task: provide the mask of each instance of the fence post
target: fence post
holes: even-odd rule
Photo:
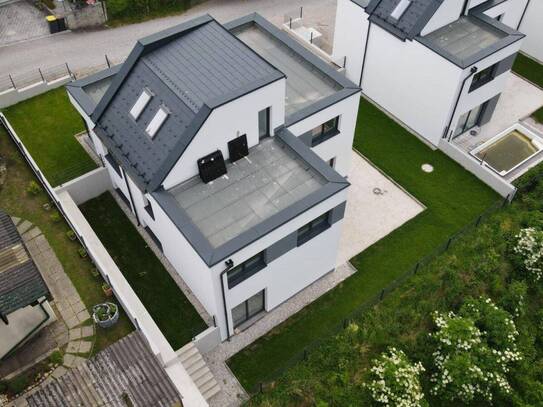
[[[416,275],[420,266],[420,262],[417,262],[414,269],[414,274]]]
[[[8,74],[9,78],[14,89],[18,89],[17,88],[15,84],[11,75],[12,74]]]
[[[40,68],[38,68],[39,73],[41,77],[42,81],[43,82],[45,83],[46,82],[42,72]]]
[[[311,31],[310,39],[310,43],[313,44],[313,31]]]
[[[449,248],[452,242],[452,237],[450,237],[447,242],[445,249],[446,252]]]
[[[65,64],[67,70],[70,77],[75,78],[70,69],[67,62]]]
[[[475,227],[478,227],[479,226],[482,219],[482,215],[478,215],[480,216],[478,217],[476,222]]]
[[[292,29],[292,19],[293,18],[289,17],[289,28]]]
[[[346,66],[346,61],[347,57],[345,56],[344,57],[343,66],[344,70]]]
[[[109,69],[111,66],[111,65],[110,61],[107,56],[107,54],[105,54],[105,57],[106,63]]]
[[[380,294],[380,301],[382,301],[384,297],[385,290],[383,288]]]
[[[303,17],[303,6],[301,6],[300,9],[300,19],[304,18]]]

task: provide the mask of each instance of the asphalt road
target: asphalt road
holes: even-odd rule
[[[301,6],[304,6],[304,19],[325,31],[334,25],[336,0],[209,0],[178,16],[163,18],[116,28],[87,31],[67,32],[5,46],[0,48],[0,77],[9,73],[20,73],[53,66],[67,62],[71,69],[79,73],[95,70],[97,66],[104,65],[105,53],[114,62],[121,61],[127,56],[137,39],[203,14],[208,13],[222,23],[256,11],[276,24],[282,23],[285,13],[293,12]]]

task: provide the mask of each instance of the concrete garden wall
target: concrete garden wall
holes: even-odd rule
[[[72,78],[68,73],[64,76],[52,81],[43,81],[40,76],[36,76],[36,83],[30,85],[23,88],[12,88],[0,93],[0,108],[4,108],[34,97],[41,94],[64,85],[72,80]]]

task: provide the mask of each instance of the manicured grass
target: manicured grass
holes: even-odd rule
[[[538,122],[543,124],[543,107],[541,108],[532,114],[533,118],[538,121]]]
[[[118,205],[109,192],[83,204],[80,209],[134,290],[174,349],[178,349],[187,343],[197,334],[206,329],[205,323],[154,254]]]
[[[90,312],[93,305],[100,303],[106,300],[101,288],[102,280],[92,276],[91,271],[93,267],[89,259],[82,259],[78,253],[79,244],[68,239],[66,233],[69,229],[68,225],[62,220],[55,221],[50,217],[54,210],[45,211],[41,206],[49,201],[48,197],[44,191],[35,196],[26,192],[26,187],[32,180],[38,182],[4,129],[0,125],[0,156],[5,160],[7,167],[7,176],[6,183],[0,187],[0,208],[9,214],[28,220],[39,227],[53,249],[64,269],[76,288],[86,306]],[[132,324],[122,311],[121,317],[115,326],[107,330],[98,329],[94,352],[99,351],[131,332],[133,328]]]
[[[516,59],[513,67],[513,71],[527,79],[537,85],[543,88],[543,66],[534,60],[526,56],[519,53]]]
[[[137,23],[157,18],[181,14],[191,7],[192,0],[148,0],[145,2],[136,2],[129,0],[108,0],[106,3],[109,18],[106,24],[111,27]]]
[[[70,103],[65,89],[62,87],[4,109],[4,113],[22,141],[50,183],[55,186],[81,175],[95,168],[96,165],[81,146],[74,135],[85,130],[82,119]]]
[[[289,360],[314,341],[330,335],[331,330],[359,306],[374,296],[385,286],[414,266],[417,261],[430,253],[440,245],[451,235],[473,220],[490,205],[497,201],[498,197],[493,191],[442,153],[438,151],[433,151],[367,101],[361,100],[354,146],[374,163],[428,207],[425,211],[351,260],[358,270],[356,274],[232,358],[228,364],[243,386],[251,392],[259,382],[264,381],[276,370],[286,365]],[[429,174],[422,172],[421,165],[425,163],[433,164],[435,171]]]

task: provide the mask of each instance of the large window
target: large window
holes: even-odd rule
[[[133,106],[130,111],[130,114],[134,120],[137,120],[151,99],[153,95],[152,94],[148,89],[144,89]]]
[[[233,321],[234,329],[258,314],[264,310],[264,290],[263,290],[237,306],[232,309],[232,317]]]
[[[270,108],[268,107],[258,113],[258,124],[259,138],[263,138],[269,136],[270,134]]]
[[[165,106],[161,106],[153,118],[148,125],[146,129],[147,134],[152,138],[154,137],[168,116],[168,111]]]
[[[486,102],[481,105],[463,114],[460,118],[456,129],[454,135],[455,137],[468,131],[479,124],[482,112],[483,112],[486,105]]]
[[[336,135],[339,134],[338,126],[339,124],[339,116],[338,116],[313,129],[310,131],[311,135],[311,146],[314,147],[318,145]]]
[[[497,63],[487,68],[476,73],[473,78],[469,91],[473,91],[488,83],[494,79],[497,66]]]
[[[233,268],[227,272],[228,286],[230,288],[232,288],[253,275],[262,269],[266,266],[264,259],[264,252],[262,252]]]
[[[330,227],[329,217],[329,213],[325,213],[302,227],[298,230],[297,245],[299,246],[305,243],[318,235]]]

